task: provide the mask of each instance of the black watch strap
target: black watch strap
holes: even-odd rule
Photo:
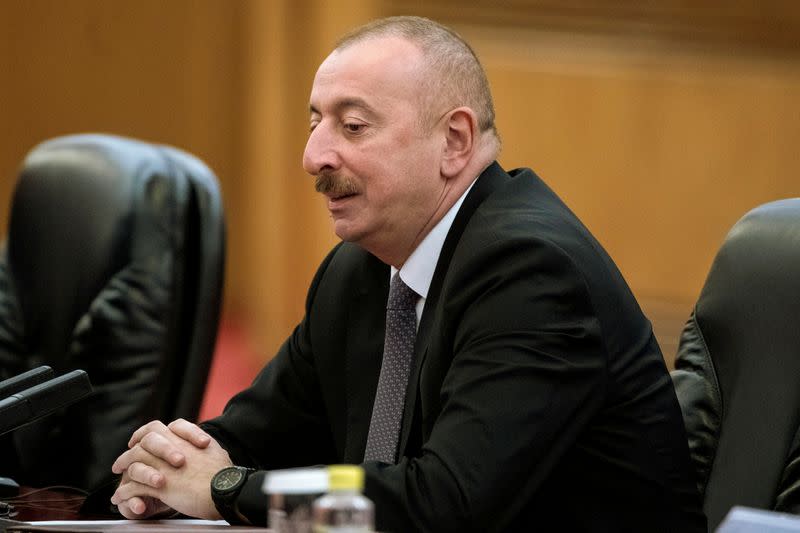
[[[246,524],[250,522],[239,512],[237,504],[237,499],[248,478],[256,470],[239,466],[232,466],[221,469],[211,480],[211,493],[212,499],[217,510],[222,517],[231,524]],[[232,478],[236,480],[235,484],[230,482]]]

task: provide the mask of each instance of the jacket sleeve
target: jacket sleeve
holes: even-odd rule
[[[306,315],[280,348],[277,354],[261,371],[250,386],[232,398],[225,407],[222,415],[201,424],[204,430],[214,437],[229,453],[234,463],[265,470],[335,462],[336,458],[330,424],[326,415],[311,344],[311,325],[310,315],[317,289],[332,258],[336,252],[338,245],[322,263],[311,284],[306,301]]]
[[[277,354],[261,371],[250,386],[231,399],[220,416],[199,424],[227,450],[234,464],[255,468],[259,471],[251,475],[236,500],[236,505],[242,515],[253,525],[266,525],[267,511],[267,500],[261,489],[266,470],[337,462],[330,424],[326,415],[312,350],[310,313],[318,287],[331,260],[338,249],[338,245],[325,259],[314,277],[307,296],[305,316],[279,350]]]

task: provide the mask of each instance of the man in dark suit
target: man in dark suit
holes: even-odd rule
[[[266,501],[259,489],[263,473],[250,473],[234,499],[214,500],[208,483],[221,468],[236,465],[262,470],[315,464],[362,463],[366,473],[366,495],[375,502],[378,529],[396,531],[701,531],[706,528],[690,470],[686,437],[671,381],[649,324],[616,267],[588,230],[531,170],[504,171],[495,161],[499,148],[491,97],[482,67],[468,45],[450,30],[425,19],[403,17],[379,20],[348,35],[318,69],[310,97],[310,132],[303,163],[327,199],[336,234],[343,240],[322,263],[309,289],[304,319],[250,387],[232,399],[221,416],[198,426],[182,421],[149,423],[133,435],[130,448],[113,466],[124,477],[112,500],[126,517],[146,517],[169,508],[194,516],[264,523]],[[410,294],[412,341],[400,340],[386,306],[391,286]],[[389,356],[414,343],[407,370],[395,371]]]

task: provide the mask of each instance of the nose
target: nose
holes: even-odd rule
[[[330,172],[338,170],[340,165],[340,158],[334,140],[333,136],[322,121],[311,132],[307,141],[303,157],[303,167],[306,172],[312,175],[316,176],[324,172]]]

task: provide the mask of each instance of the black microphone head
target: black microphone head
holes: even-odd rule
[[[4,399],[10,396],[35,385],[42,383],[53,377],[53,371],[51,367],[47,366],[41,366],[2,381],[0,381],[0,400]]]

